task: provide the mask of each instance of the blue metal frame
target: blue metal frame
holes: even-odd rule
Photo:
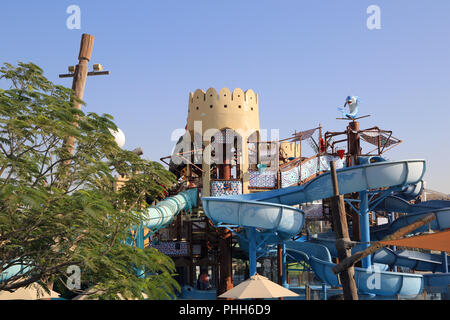
[[[284,241],[281,241],[280,244],[281,244],[282,258],[282,286],[286,288],[289,288],[289,286],[287,282],[287,272],[286,253],[286,246]]]
[[[359,192],[359,199],[344,199],[345,202],[361,217],[360,221],[361,237],[361,242],[363,242],[363,247],[367,249],[370,245],[370,223],[369,214],[383,201],[389,196],[390,196],[396,191],[402,190],[405,186],[399,186],[380,191],[379,190],[373,191],[363,191]],[[366,258],[362,259],[362,265],[364,268],[368,268],[372,265],[371,256],[367,256]],[[352,202],[360,203],[360,208],[359,210],[354,206]],[[376,198],[374,197],[379,196]]]
[[[262,241],[257,242],[257,233],[255,227],[244,227],[244,229],[248,230],[248,238],[245,238],[240,234],[234,231],[232,228],[242,227],[238,225],[225,224],[220,222],[213,225],[218,228],[225,228],[240,238],[249,241],[249,262],[250,276],[256,274],[257,270],[257,259],[263,256],[265,256],[269,249],[270,248],[262,248],[267,242],[266,240],[271,236],[268,234],[264,235]],[[258,251],[263,251],[259,254],[258,256]]]
[[[257,268],[256,245],[256,231],[254,227],[250,227],[252,228],[249,228],[249,265],[249,273],[250,277],[256,274],[257,272]]]
[[[364,191],[359,192],[360,204],[360,220],[361,240],[364,244],[363,245],[364,248],[368,248],[370,245],[370,230],[369,209],[369,205],[368,192]],[[371,257],[370,255],[362,259],[362,264],[363,268],[369,268],[372,264]]]

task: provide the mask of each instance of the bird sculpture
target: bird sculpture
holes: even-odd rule
[[[358,109],[360,100],[358,96],[348,96],[343,107],[339,107],[338,109],[341,113],[342,111],[343,117],[350,119],[355,120],[356,117],[358,113]],[[350,112],[346,112],[345,107],[348,106]]]

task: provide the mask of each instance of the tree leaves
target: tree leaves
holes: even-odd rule
[[[66,268],[70,265],[80,265],[83,284],[86,288],[92,286],[99,290],[95,294],[102,298],[118,298],[118,294],[131,298],[142,298],[142,291],[152,298],[172,298],[178,285],[173,278],[175,268],[172,260],[154,249],[141,250],[126,244],[130,228],[139,224],[141,219],[140,212],[146,205],[145,199],[155,200],[164,196],[165,188],[173,185],[177,179],[159,163],[143,160],[132,152],[119,148],[109,130],[117,130],[111,115],[99,115],[93,112],[85,113],[72,107],[75,98],[72,90],[52,83],[44,77],[42,69],[31,63],[18,63],[17,67],[7,63],[0,69],[0,79],[6,80],[11,86],[0,90],[0,274],[12,263],[26,263],[30,268],[0,283],[0,290],[14,289],[39,280],[46,281],[60,279],[64,284],[67,279]],[[118,173],[130,178],[120,190],[115,189],[115,177]],[[75,137],[74,153],[69,151],[66,144],[68,137]],[[145,270],[149,277],[141,278],[135,272],[136,268]]]

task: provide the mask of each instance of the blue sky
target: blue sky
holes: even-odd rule
[[[32,1],[17,0],[2,3],[0,25],[0,62],[32,61],[42,67],[50,80],[71,87],[71,79],[58,79],[58,74],[66,72],[67,66],[76,64],[81,34],[88,33],[96,36],[91,63],[100,63],[112,73],[108,77],[89,77],[84,99],[88,103],[84,110],[114,115],[116,124],[127,134],[126,148],[142,147],[146,158],[156,160],[172,151],[173,143],[170,139],[172,130],[186,126],[188,92],[211,87],[253,89],[259,96],[261,128],[280,129],[281,137],[287,137],[295,130],[309,129],[321,123],[325,131],[343,131],[346,122],[337,120],[337,107],[342,105],[347,95],[358,95],[361,99],[360,113],[372,116],[361,120],[361,129],[374,126],[393,131],[393,135],[405,142],[385,155],[394,160],[421,158],[427,159],[426,179],[429,188],[450,194],[450,168],[448,163],[450,142],[450,45],[449,41],[450,23],[450,0],[422,1],[341,0],[301,1],[228,0],[154,1]],[[373,4],[381,8],[381,30],[370,30],[366,27],[367,7]],[[66,8],[73,3],[81,8],[81,30],[68,30]]]

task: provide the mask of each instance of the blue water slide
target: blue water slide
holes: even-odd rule
[[[296,235],[303,228],[304,216],[302,211],[291,206],[334,196],[330,172],[321,175],[304,185],[270,191],[240,195],[217,197],[206,197],[202,198],[205,214],[217,225],[231,225],[250,228],[257,228],[262,232],[273,232],[283,238]],[[425,160],[406,160],[402,161],[381,161],[336,170],[340,194],[344,194],[380,188],[405,187],[419,183],[422,179],[425,172]],[[358,269],[358,277],[357,284],[361,292],[373,293],[388,296],[399,294],[406,295],[419,294],[423,286],[423,279],[421,275],[413,275],[405,273],[399,273]],[[325,259],[320,253],[320,258],[314,256],[314,253],[310,253],[309,260],[314,270],[323,281],[333,285],[338,285],[337,277],[331,270],[333,264],[329,258]],[[382,285],[371,287],[370,282],[375,271],[377,273],[375,279],[380,279]]]
[[[171,223],[176,215],[183,210],[189,210],[197,206],[197,194],[198,192],[196,188],[192,188],[181,192],[174,196],[168,197],[154,205],[146,209],[144,213],[142,222],[145,227],[154,231],[158,230],[167,226]]]
[[[408,213],[408,215],[402,216],[393,222],[371,228],[371,240],[378,241],[391,234],[403,227],[416,221],[433,212],[437,218],[429,224],[416,229],[413,233],[424,232],[429,230],[438,231],[444,230],[450,227],[450,201],[438,200],[429,201],[416,204],[412,204],[406,201],[403,197],[395,196],[389,196],[378,204],[375,210],[391,212]],[[372,256],[372,261],[382,264],[386,264],[392,267],[395,266],[407,267],[419,271],[428,271],[437,272],[445,270],[442,256],[438,254],[427,253],[408,250],[394,251],[388,248],[382,248]],[[333,257],[337,257],[337,253],[335,245],[335,234],[330,232],[314,235],[311,239],[312,242],[318,243],[327,247]],[[364,250],[364,245],[360,243],[356,242],[352,249],[352,253]]]
[[[18,262],[10,264],[10,266],[6,265],[2,266],[5,268],[0,274],[0,282],[5,281],[15,276],[29,272],[31,269],[31,267]]]
[[[291,206],[334,196],[331,176],[329,172],[321,175],[304,185],[284,188],[270,191],[237,195],[217,197],[203,197],[202,200],[205,213],[214,223],[234,225],[245,227],[253,227],[268,230],[291,236],[296,234],[302,229],[304,221],[304,213],[300,210]],[[381,162],[345,168],[337,170],[337,176],[340,194],[350,193],[379,188],[398,186],[406,186],[421,181],[425,170],[425,160],[405,160],[403,161]]]
[[[396,266],[405,267],[419,271],[424,271],[441,272],[445,270],[442,255],[415,251],[411,250],[401,250],[395,251],[389,248],[385,247],[379,250],[372,255],[372,261],[375,263],[384,264],[392,267]],[[334,233],[329,232],[329,233],[318,234],[311,237],[311,242],[323,245],[328,249],[333,258],[337,258],[337,252],[335,244],[335,238]],[[352,249],[352,254],[354,254],[365,249],[364,244],[355,241],[355,245]]]
[[[422,252],[410,250],[393,250],[389,248],[385,247],[377,251],[373,256],[373,261],[379,263],[385,264],[391,267],[398,266],[402,267],[406,267],[413,270],[420,271],[443,272],[445,271],[445,267],[443,264],[443,258],[441,254],[435,254],[426,252]],[[447,261],[448,267],[450,267],[450,265]]]
[[[393,233],[406,226],[422,218],[431,213],[435,214],[436,218],[428,224],[418,228],[414,230],[414,233],[427,232],[429,229],[437,231],[441,231],[450,228],[450,208],[443,208],[439,209],[431,209],[413,213],[402,216],[395,220],[391,223],[372,227],[371,230],[371,239],[375,241],[381,240],[388,235]]]
[[[368,269],[358,268],[354,268],[356,285],[360,294],[374,294],[382,296],[409,295],[418,295],[423,288],[423,276],[421,275],[404,273],[390,272],[385,271],[382,265],[375,264],[375,268]],[[304,242],[286,241],[286,249],[289,255],[298,261],[306,259],[316,275],[323,282],[333,286],[341,286],[338,277],[332,272],[332,268],[336,265],[331,261],[331,255],[327,247],[317,243],[309,242]]]

